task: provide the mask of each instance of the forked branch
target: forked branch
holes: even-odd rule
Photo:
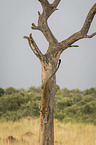
[[[87,35],[86,39],[87,38],[91,38],[96,35],[96,32],[90,35]]]
[[[57,39],[55,37],[51,31],[47,23],[47,21],[51,14],[56,10],[58,10],[56,8],[61,0],[56,0],[51,4],[47,1],[49,0],[37,0],[41,3],[43,10],[42,14],[41,15],[39,11],[38,13],[39,15],[38,22],[38,26],[37,26],[34,24],[32,24],[32,29],[40,30],[42,32],[49,43],[58,43]]]
[[[38,19],[38,23],[37,27],[33,22],[32,25],[32,29],[39,30],[42,32],[49,43],[49,47],[47,52],[50,54],[52,52],[58,54],[56,53],[60,54],[66,49],[69,47],[78,47],[78,45],[73,45],[73,43],[81,39],[86,38],[91,38],[96,35],[96,32],[90,35],[88,35],[88,32],[90,28],[92,21],[96,13],[96,2],[90,10],[87,16],[83,26],[80,31],[77,32],[72,35],[68,38],[59,43],[58,42],[57,40],[51,31],[47,23],[47,21],[50,16],[57,8],[57,7],[61,0],[53,0],[55,1],[51,4],[47,1],[49,0],[37,0],[41,3],[43,10],[42,14],[41,15],[39,11],[38,13],[39,17]],[[34,53],[40,58],[38,59],[42,59],[42,55],[44,57],[34,41],[31,35],[28,37],[25,36],[26,39],[28,39],[29,44]],[[52,46],[51,48],[50,50],[50,46]]]

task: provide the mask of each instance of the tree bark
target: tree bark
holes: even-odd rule
[[[51,54],[49,58],[48,55],[46,58],[48,57],[48,58],[49,59],[44,59],[42,63],[41,61],[42,67],[42,96],[40,106],[40,145],[54,145],[54,121],[53,117],[54,111],[54,101],[56,90],[56,77],[54,72],[56,72],[57,68],[57,62],[58,62],[56,58],[54,60],[53,58],[55,57],[51,57]]]
[[[42,97],[43,97],[42,99],[44,100],[41,100],[41,105],[42,103],[41,107],[43,107],[45,107],[45,108],[41,108],[40,117],[40,145],[54,145],[54,121],[53,117],[54,111],[54,101],[56,89],[56,80],[55,75],[49,82],[47,85],[47,88],[44,88],[43,86],[42,93]],[[44,117],[43,115],[45,114],[41,114],[43,113],[41,112],[45,110],[41,110],[46,108],[45,112],[46,113]],[[43,103],[42,105],[43,101],[45,102],[44,106],[43,105]],[[48,94],[48,98],[46,97]],[[45,94],[45,97],[44,96]],[[44,99],[45,98],[45,101]],[[47,99],[49,100],[46,100]],[[45,105],[46,103],[46,106]]]

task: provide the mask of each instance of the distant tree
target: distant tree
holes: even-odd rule
[[[2,88],[0,88],[0,96],[4,95],[4,89]]]
[[[78,45],[71,45],[75,42],[81,39],[86,38],[91,38],[96,35],[96,32],[90,35],[88,35],[88,32],[93,19],[96,13],[96,2],[90,10],[83,26],[79,31],[75,33],[65,40],[58,42],[58,41],[53,34],[50,29],[48,25],[47,21],[51,14],[56,10],[57,10],[57,7],[61,0],[53,0],[55,1],[51,4],[47,1],[49,0],[37,0],[41,3],[43,10],[42,14],[41,15],[39,11],[38,13],[39,17],[38,22],[38,26],[36,26],[33,22],[32,25],[32,29],[41,31],[42,32],[49,43],[48,49],[46,53],[44,54],[42,54],[42,53],[36,44],[31,34],[28,36],[30,37],[24,36],[25,39],[27,39],[32,50],[39,59],[41,63],[42,67],[42,95],[40,109],[40,145],[54,145],[54,123],[53,119],[54,107],[54,100],[56,89],[56,79],[55,74],[59,67],[61,61],[59,58],[63,51],[70,47],[78,47]]]
[[[84,92],[86,95],[94,93],[96,94],[96,89],[95,88],[91,88],[84,91],[86,92]]]
[[[41,93],[41,88],[39,86],[38,88],[34,87],[31,86],[29,89],[30,92],[37,93]]]
[[[15,88],[11,87],[10,87],[6,89],[5,92],[5,93],[9,95],[17,92],[17,90]]]

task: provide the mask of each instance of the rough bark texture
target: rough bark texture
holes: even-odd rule
[[[90,10],[87,16],[83,26],[80,31],[79,31],[75,33],[71,36],[65,40],[61,41],[63,42],[58,42],[58,41],[53,34],[50,29],[47,23],[47,21],[51,14],[56,10],[57,10],[57,7],[61,0],[53,0],[55,1],[51,4],[47,1],[49,0],[37,0],[41,3],[43,10],[42,14],[41,15],[39,11],[38,14],[39,15],[38,22],[38,26],[36,26],[33,22],[32,25],[32,29],[39,30],[41,31],[49,43],[49,46],[47,51],[46,54],[42,54],[42,53],[36,44],[31,34],[28,36],[30,37],[24,36],[25,39],[27,39],[31,48],[34,53],[39,59],[41,63],[42,67],[42,96],[40,106],[40,145],[54,145],[54,122],[53,118],[54,108],[54,100],[56,89],[56,79],[55,74],[59,67],[60,63],[59,58],[62,52],[66,49],[70,47],[80,47],[77,45],[71,45],[75,42],[81,39],[86,38],[91,38],[96,35],[96,32],[90,35],[87,35],[88,32],[92,21],[96,13],[96,2]]]
[[[45,104],[41,104],[41,107],[44,107],[40,109],[42,110],[41,111],[42,111],[43,108],[44,110],[45,110],[45,114],[44,119],[42,115],[44,115],[41,113],[43,112],[40,112],[40,116],[40,145],[53,145],[54,143],[54,121],[53,117],[54,109],[54,100],[56,89],[56,82],[55,75],[49,82],[46,87],[46,89],[45,87],[42,91],[42,99],[44,99],[40,101],[42,102],[40,103],[45,102]],[[49,98],[46,98],[47,97]],[[44,108],[45,107],[45,109]]]

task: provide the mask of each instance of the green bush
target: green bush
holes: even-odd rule
[[[6,89],[5,92],[7,95],[10,95],[17,92],[17,90],[12,87],[10,87]]]
[[[84,92],[85,95],[96,94],[96,88],[89,88],[91,89],[86,89]]]
[[[56,95],[55,99],[54,116],[56,118],[63,121],[68,122],[70,121],[75,122],[94,123],[96,126],[96,89],[91,88],[91,89],[83,91],[81,91],[78,89],[70,90],[66,88],[62,89],[57,85],[56,86]],[[11,87],[9,88],[8,88],[2,93],[2,97],[0,97],[0,118],[4,118],[7,120],[12,120],[14,121],[24,117],[30,116],[33,117],[39,117],[40,113],[39,105],[41,98],[41,89],[39,88],[34,87],[30,87],[29,90],[21,89],[17,90]]]
[[[0,98],[3,94],[4,96],[4,89],[0,88]]]
[[[41,94],[41,87],[35,88],[37,87],[33,87],[31,86],[28,91],[33,93],[37,93]]]
[[[54,117],[59,120],[63,120],[64,118],[64,113],[62,112],[55,112]]]

